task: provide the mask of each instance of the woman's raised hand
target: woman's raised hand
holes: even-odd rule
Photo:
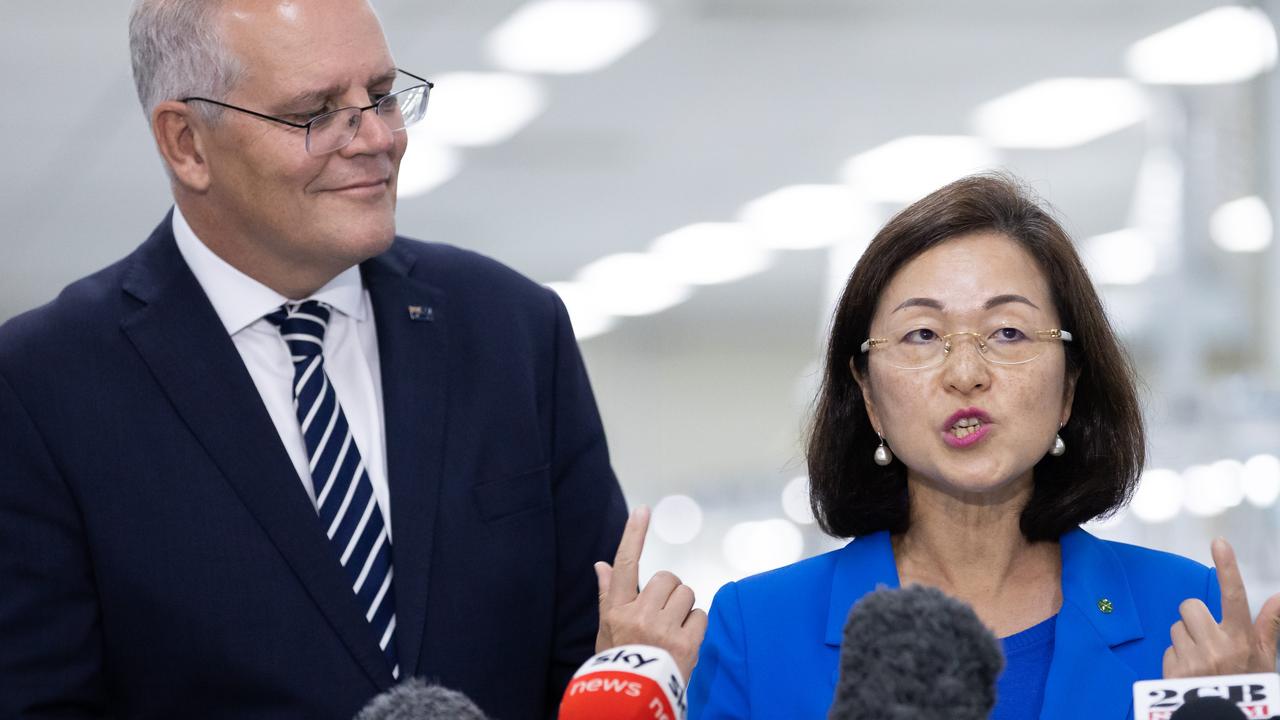
[[[1179,607],[1181,618],[1170,630],[1172,644],[1164,653],[1163,672],[1165,678],[1222,675],[1276,671],[1277,638],[1280,633],[1280,593],[1270,597],[1263,605],[1256,619],[1252,618],[1246,592],[1233,549],[1225,539],[1216,537],[1211,547],[1221,592],[1223,622],[1217,623],[1205,604],[1199,599],[1186,599]]]

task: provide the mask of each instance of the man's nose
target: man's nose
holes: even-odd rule
[[[386,122],[377,112],[376,108],[371,108],[361,113],[355,135],[352,140],[343,150],[345,154],[382,154],[389,153],[394,145],[394,134],[390,129]]]

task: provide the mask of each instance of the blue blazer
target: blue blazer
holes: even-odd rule
[[[713,600],[708,629],[688,693],[691,720],[743,718],[800,720],[826,718],[836,684],[842,632],[852,604],[879,586],[900,586],[888,533],[882,532],[855,539],[841,549],[724,586]],[[1179,619],[1178,605],[1187,598],[1202,598],[1216,617],[1221,618],[1219,590],[1214,570],[1178,556],[1096,538],[1078,528],[1061,537],[1063,603],[1056,624],[1055,647],[1046,684],[1041,720],[1120,720],[1132,717],[1132,685],[1136,680],[1160,678],[1171,626]],[[1098,602],[1109,599],[1112,612],[1102,612]]]
[[[0,718],[351,718],[371,697],[392,685],[392,676],[248,372],[215,312],[178,252],[167,218],[138,250],[120,262],[67,288],[55,301],[0,327]],[[397,238],[389,251],[360,265],[376,316],[390,485],[399,663],[403,671],[468,693],[489,715],[510,720],[550,717],[571,674],[593,651],[598,616],[593,561],[612,559],[625,519],[624,500],[609,463],[602,427],[565,309],[552,292],[473,252]],[[431,309],[411,318],[409,305]]]

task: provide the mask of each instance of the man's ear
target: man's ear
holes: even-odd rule
[[[867,375],[858,369],[854,357],[849,357],[848,366],[851,374],[855,382],[860,388],[865,408],[873,428],[879,435],[881,431],[882,426],[880,422]]]
[[[152,129],[158,149],[169,169],[173,178],[191,192],[202,193],[209,189],[210,175],[205,153],[205,133],[209,132],[207,124],[200,122],[188,104],[170,100],[159,103],[152,112]]]

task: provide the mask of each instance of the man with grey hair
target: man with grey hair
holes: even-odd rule
[[[592,653],[598,630],[595,562],[613,557],[626,514],[593,398],[565,309],[554,294],[491,260],[449,246],[416,242],[395,236],[396,183],[409,125],[423,117],[432,84],[395,66],[377,18],[365,0],[139,0],[129,30],[137,88],[171,183],[175,207],[144,243],[122,261],[68,287],[53,303],[11,320],[0,332],[0,717],[351,718],[368,699],[403,677],[422,676],[468,694],[489,714],[509,720],[550,716],[573,670]],[[699,637],[706,616],[689,612],[693,594],[665,575],[656,604],[688,638]],[[638,598],[629,580],[611,616],[643,619],[655,593]],[[599,630],[605,642],[635,639],[621,626]]]

